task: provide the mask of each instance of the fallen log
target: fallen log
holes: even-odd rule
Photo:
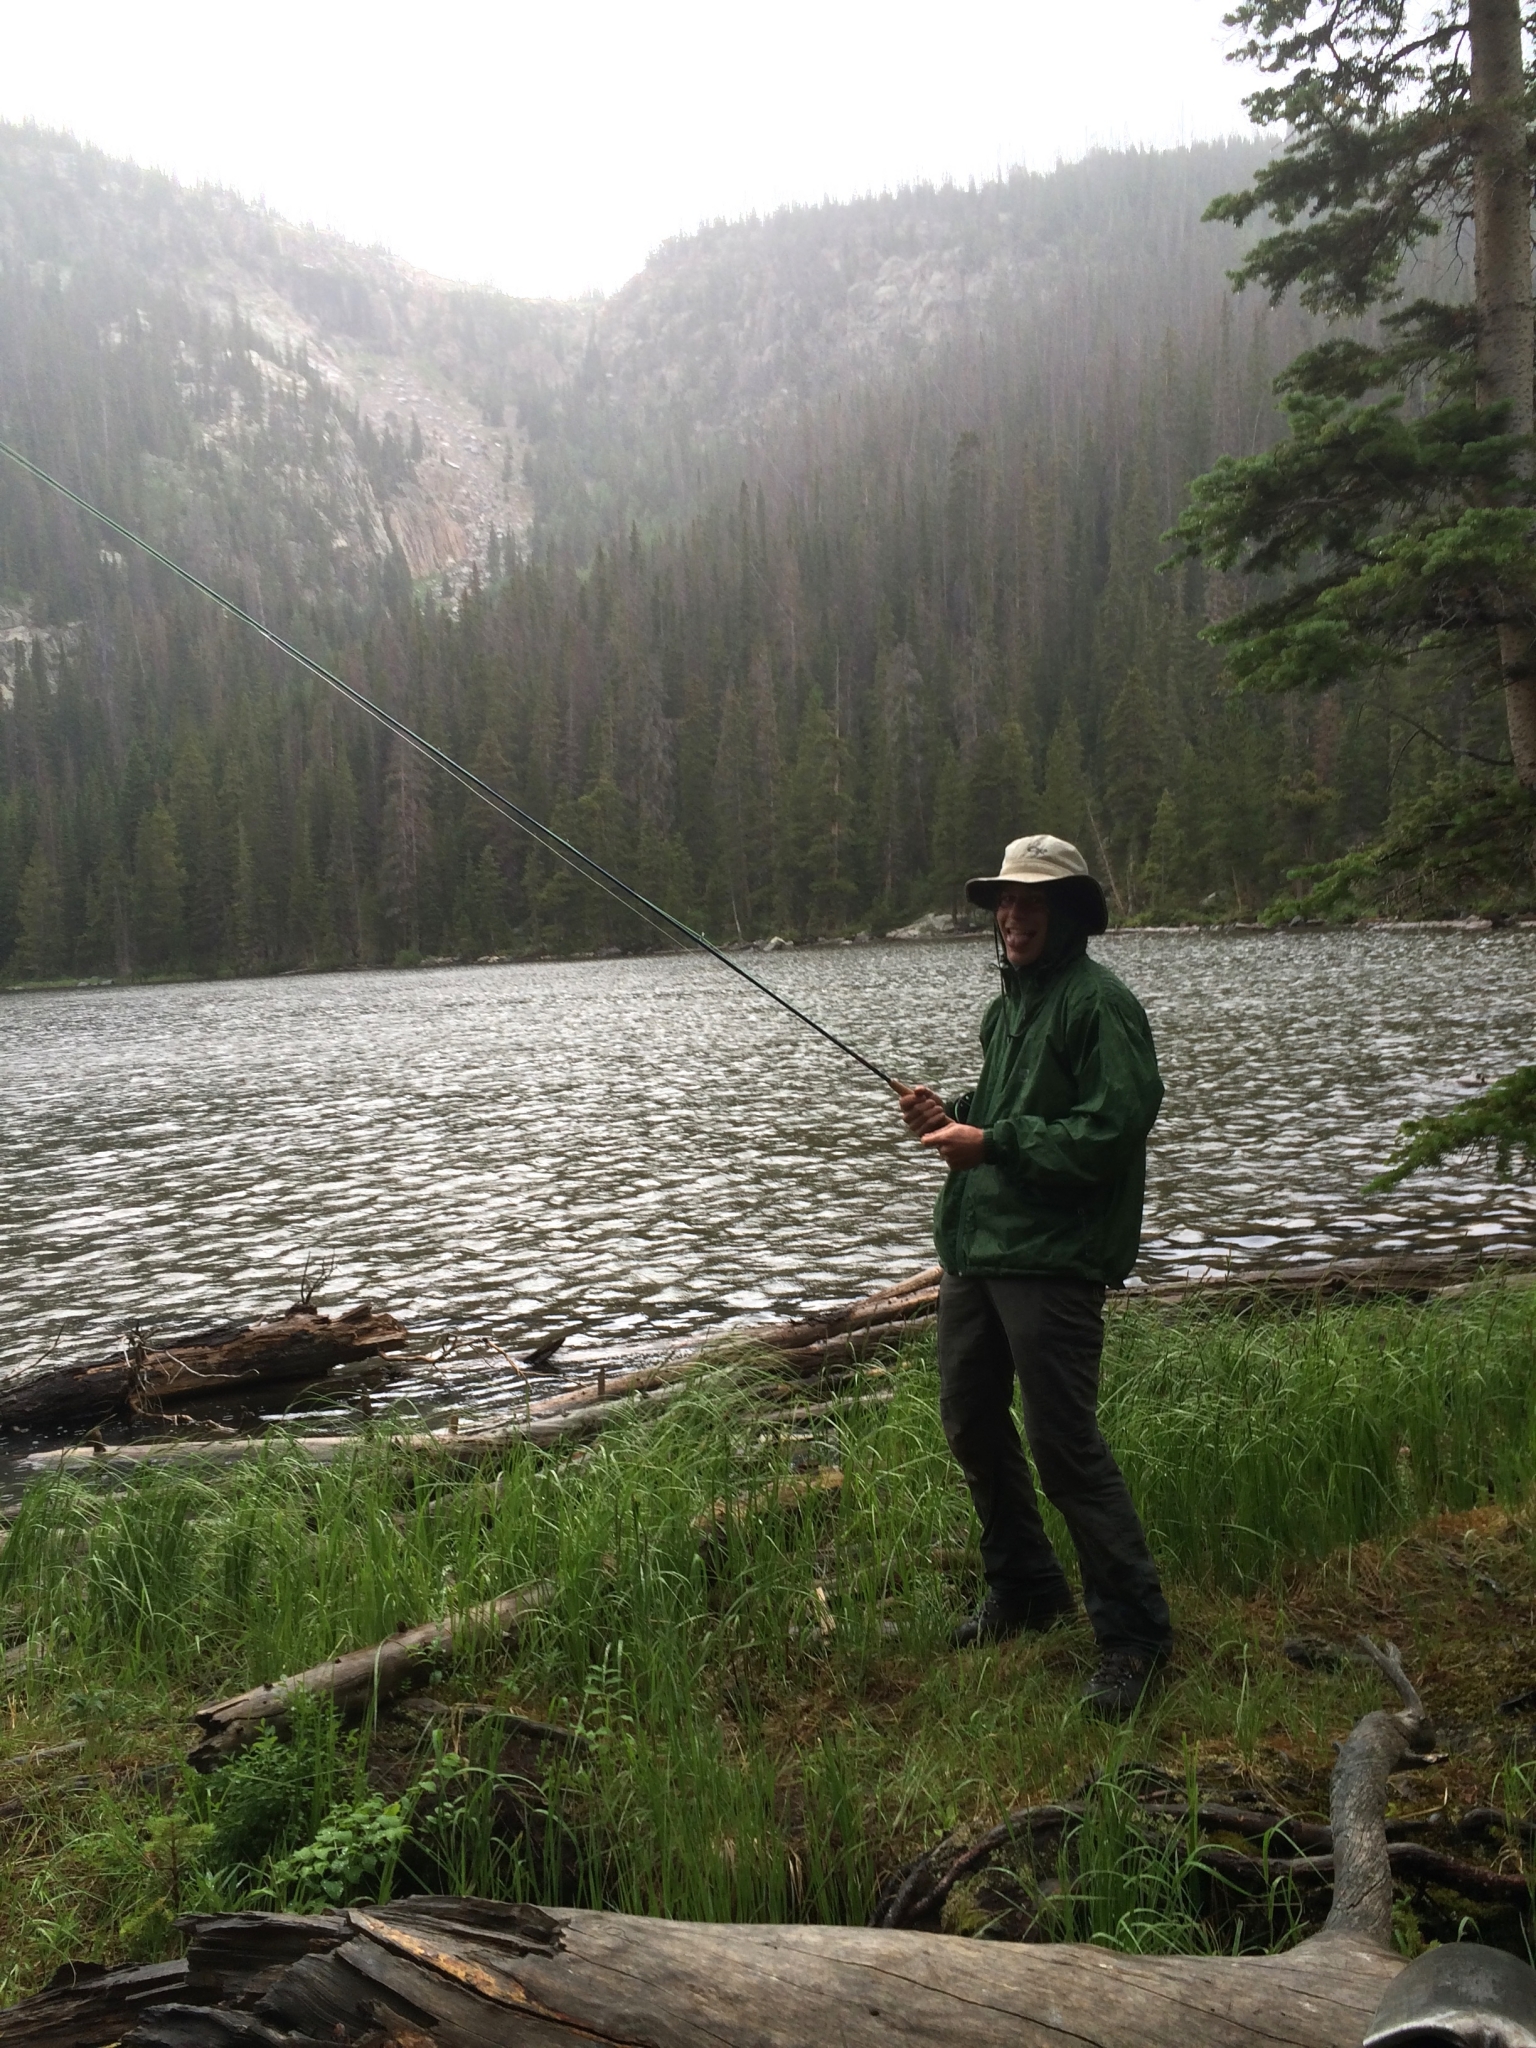
[[[933,1266],[888,1289],[828,1311],[783,1324],[755,1327],[741,1334],[764,1347],[789,1351],[817,1346],[829,1339],[878,1324],[898,1322],[932,1310],[937,1298],[942,1269]]]
[[[187,1995],[188,1966],[184,1959],[108,1970],[92,1963],[62,1965],[45,1991],[0,2013],[0,2045],[9,2048],[69,2048],[107,2048],[137,2023],[149,2007]]]
[[[265,1726],[282,1726],[301,1697],[328,1699],[342,1717],[357,1717],[423,1679],[435,1660],[448,1656],[469,1637],[514,1634],[527,1615],[547,1605],[553,1591],[548,1582],[540,1582],[450,1617],[400,1632],[375,1645],[349,1652],[306,1671],[197,1708],[192,1717],[205,1733],[188,1758],[197,1768],[205,1770],[253,1740]]]
[[[368,1440],[359,1434],[304,1436],[272,1431],[259,1435],[201,1439],[189,1436],[114,1444],[99,1442],[30,1453],[14,1460],[14,1470],[25,1479],[69,1472],[126,1473],[145,1466],[222,1464],[260,1455],[291,1455],[324,1465],[363,1448]],[[394,1454],[409,1456],[440,1456],[464,1463],[492,1457],[516,1441],[544,1446],[589,1436],[622,1414],[662,1407],[683,1390],[680,1383],[623,1400],[599,1401],[588,1396],[563,1413],[504,1418],[469,1430],[450,1428],[394,1434],[382,1439]]]
[[[1339,1258],[1315,1263],[1268,1266],[1240,1265],[1187,1278],[1155,1281],[1111,1293],[1109,1302],[1123,1306],[1150,1302],[1172,1305],[1211,1297],[1236,1307],[1264,1299],[1371,1299],[1389,1295],[1417,1300],[1452,1291],[1481,1278],[1528,1276],[1536,1266],[1536,1249],[1512,1246],[1492,1251],[1476,1248]]]
[[[1425,1749],[1432,1732],[1394,1651],[1372,1654],[1404,1698],[1403,1711],[1367,1714],[1342,1745],[1332,1788],[1335,1895],[1324,1931],[1283,1955],[1259,1957],[1147,1957],[1083,1945],[977,1943],[886,1928],[707,1925],[464,1899],[421,1899],[314,1916],[247,1914],[187,1918],[187,1972],[125,2032],[77,2005],[68,2039],[86,2048],[121,2038],[125,2048],[356,2048],[559,2048],[559,2043],[692,2048],[784,2048],[830,2038],[860,2048],[1059,2048],[1064,2037],[1094,2048],[1358,2048],[1382,1994],[1404,1965],[1390,1947],[1390,1887],[1383,1819],[1390,1773]],[[0,2017],[4,2048],[51,2048],[63,2039],[50,1992]],[[122,1992],[102,1980],[102,2004],[121,2014]],[[1070,1808],[1036,1810],[1057,1825]]]
[[[394,1317],[363,1304],[333,1318],[303,1304],[272,1320],[244,1326],[222,1326],[154,1341],[138,1334],[129,1335],[118,1352],[107,1359],[25,1368],[0,1380],[0,1430],[87,1426],[113,1416],[155,1411],[167,1399],[180,1403],[265,1383],[321,1378],[335,1367],[404,1347],[409,1333]]]
[[[808,1378],[866,1360],[882,1349],[887,1349],[928,1333],[936,1327],[936,1313],[914,1311],[911,1315],[889,1320],[871,1321],[854,1330],[782,1352],[775,1362]]]
[[[256,1915],[246,1916],[235,1938],[219,1922],[191,1921],[187,1978],[225,1991],[221,2006],[169,2001],[145,2011],[124,2048],[298,2048],[395,2041],[403,2048],[555,2048],[556,2043],[646,2043],[653,2048],[782,2048],[834,2038],[852,2048],[1018,2048],[1057,2048],[1065,2036],[1096,2048],[1227,2048],[1246,2039],[1303,2048],[1358,2048],[1379,1996],[1403,1966],[1399,1956],[1325,1936],[1286,1955],[1256,1959],[1135,1957],[1086,1946],[1027,1947],[841,1927],[704,1925],[479,1901],[419,1899],[383,1908],[344,1911],[345,1936],[272,1976]],[[264,1975],[271,1985],[250,2005],[243,1988]],[[217,1972],[203,1954],[216,1940],[221,1948]]]

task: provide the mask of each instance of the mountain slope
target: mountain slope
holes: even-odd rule
[[[158,516],[157,534],[206,569],[230,569],[289,604],[338,589],[363,602],[375,571],[398,548],[410,577],[464,579],[506,535],[521,545],[535,528],[587,551],[610,526],[680,517],[739,466],[742,448],[792,431],[807,407],[885,379],[935,371],[958,344],[1044,351],[1088,320],[1112,348],[1183,325],[1219,299],[1235,240],[1198,222],[1210,193],[1247,177],[1262,151],[1256,142],[1092,158],[1046,177],[1019,172],[979,188],[923,188],[712,227],[669,243],[605,303],[533,303],[435,280],[386,254],[287,223],[219,189],[184,187],[56,135],[0,124],[0,417],[33,457]]]
[[[151,516],[158,538],[182,547],[205,570],[239,570],[252,588],[276,584],[288,600],[340,590],[363,602],[375,570],[397,548],[417,579],[485,561],[492,531],[522,537],[532,517],[517,426],[488,420],[474,384],[487,340],[507,360],[557,344],[573,323],[557,311],[524,316],[512,302],[466,292],[336,238],[292,226],[217,189],[190,190],[53,134],[0,126],[0,384],[6,428],[36,460]]]

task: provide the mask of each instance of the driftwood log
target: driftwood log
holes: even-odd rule
[[[169,1401],[178,1405],[262,1383],[320,1378],[337,1366],[404,1347],[409,1333],[394,1317],[363,1304],[333,1318],[303,1304],[272,1320],[244,1326],[222,1326],[155,1341],[132,1334],[110,1359],[29,1367],[0,1379],[0,1430],[87,1426],[111,1417],[156,1410]]]
[[[517,1440],[545,1446],[590,1436],[621,1415],[664,1408],[701,1372],[747,1372],[761,1380],[760,1366],[769,1362],[787,1379],[838,1386],[868,1360],[933,1328],[941,1269],[933,1266],[881,1292],[814,1317],[735,1330],[641,1367],[614,1374],[603,1367],[581,1385],[534,1400],[529,1392],[513,1412],[473,1424],[400,1434],[390,1439],[404,1455],[436,1451],[465,1460],[486,1456]],[[1458,1253],[1349,1259],[1302,1267],[1241,1268],[1192,1280],[1160,1281],[1109,1297],[1121,1309],[1208,1299],[1238,1309],[1267,1299],[1279,1302],[1327,1298],[1428,1297],[1493,1273],[1530,1274],[1536,1253],[1514,1249],[1491,1260]],[[57,1449],[17,1459],[18,1471],[29,1477],[98,1463],[106,1470],[175,1462],[226,1462],[249,1456],[267,1437],[206,1440],[190,1435],[167,1440]],[[127,1362],[121,1358],[91,1367],[64,1368],[42,1377],[57,1390],[58,1410],[50,1415],[39,1408],[32,1421],[82,1421],[99,1413],[107,1384],[126,1386]],[[187,1402],[195,1388],[221,1393],[242,1382],[235,1377],[213,1378],[207,1363],[190,1358],[191,1339],[179,1339],[153,1356],[189,1356],[189,1376],[180,1382],[146,1381],[144,1400]],[[319,1364],[313,1351],[295,1350],[284,1377],[316,1377],[331,1364],[404,1344],[405,1331],[389,1317],[377,1317],[393,1334],[364,1348],[360,1329],[345,1338],[359,1347]],[[315,1462],[329,1462],[353,1447],[355,1436],[284,1436],[282,1444]],[[10,1405],[18,1380],[0,1382],[0,1428],[17,1426]],[[292,1317],[237,1336],[282,1332]],[[277,1377],[281,1368],[274,1363],[246,1378]],[[338,1332],[351,1319],[343,1316],[327,1327]]]
[[[552,1589],[545,1581],[466,1610],[462,1615],[401,1631],[378,1644],[349,1652],[306,1671],[197,1708],[193,1717],[204,1733],[188,1760],[203,1769],[238,1751],[265,1727],[285,1724],[300,1698],[327,1699],[344,1717],[358,1717],[422,1680],[434,1665],[477,1637],[514,1635],[526,1617],[548,1603]]]
[[[1156,1280],[1109,1297],[1115,1303],[1158,1302],[1173,1305],[1192,1299],[1209,1299],[1237,1308],[1261,1301],[1398,1298],[1425,1299],[1487,1277],[1529,1275],[1536,1266],[1536,1251],[1516,1245],[1507,1248],[1455,1249],[1449,1251],[1376,1255],[1274,1266],[1237,1266],[1187,1279]]]
[[[1359,2048],[1380,1996],[1404,1965],[1392,1951],[1390,1879],[1384,1821],[1390,1774],[1426,1750],[1433,1732],[1392,1648],[1374,1656],[1403,1699],[1401,1711],[1367,1714],[1340,1748],[1330,1808],[1336,1894],[1323,1932],[1286,1954],[1268,1957],[1140,1957],[1082,1945],[1008,1945],[878,1928],[705,1925],[462,1899],[422,1899],[303,1917],[252,1913],[187,1919],[188,1962],[146,1996],[135,1973],[113,1972],[90,1984],[54,1988],[0,2016],[2,2048],[106,2048],[408,2048],[559,2048],[559,2044],[647,2044],[647,2048],[795,2048],[830,2040],[860,2048],[1056,2048],[1278,2048]]]

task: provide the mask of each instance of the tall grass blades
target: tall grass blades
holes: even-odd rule
[[[1530,1369],[1535,1302],[1530,1291],[1490,1288],[1474,1298],[1416,1306],[1401,1303],[1273,1316],[1190,1312],[1171,1321],[1132,1312],[1117,1316],[1106,1361],[1102,1419],[1147,1525],[1155,1555],[1180,1574],[1251,1584],[1287,1559],[1315,1559],[1345,1544],[1385,1534],[1433,1508],[1462,1508],[1484,1498],[1514,1499],[1536,1471],[1536,1374]]]
[[[0,1617],[29,1659],[9,1680],[11,1726],[82,1728],[105,1760],[182,1755],[190,1707],[541,1579],[555,1596],[507,1649],[486,1638],[458,1653],[442,1687],[571,1725],[587,1744],[509,1776],[493,1734],[432,1737],[402,1715],[381,1729],[342,1730],[321,1710],[129,1825],[86,1800],[4,1871],[16,1898],[35,1894],[36,1966],[98,1926],[106,1951],[145,1953],[175,1898],[264,1902],[427,1885],[701,1918],[863,1920],[874,1898],[877,1857],[1052,1785],[1073,1785],[1098,1757],[1077,1707],[1074,1647],[949,1657],[945,1635],[977,1584],[969,1503],[939,1429],[931,1353],[917,1349],[831,1413],[775,1424],[741,1384],[701,1380],[657,1416],[616,1424],[591,1446],[541,1457],[518,1445],[479,1466],[396,1453],[373,1441],[326,1469],[274,1445],[218,1477],[146,1469],[121,1485],[65,1476],[29,1490],[0,1549]],[[1286,1564],[1400,1529],[1427,1510],[1519,1495],[1536,1475],[1536,1293],[1488,1288],[1450,1304],[1326,1307],[1309,1316],[1119,1313],[1108,1319],[1103,1418],[1171,1582],[1250,1587]],[[1070,1906],[1082,1938],[1187,1943],[1198,1873],[1189,1862],[1135,1868],[1126,1816],[1106,1791],[1073,1854],[1094,1878]],[[1246,1651],[1239,1645],[1180,1681],[1185,1711],[1247,1752],[1284,1706],[1273,1671],[1248,1689]]]

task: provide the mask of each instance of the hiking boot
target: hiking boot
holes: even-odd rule
[[[1075,1604],[1071,1599],[1029,1603],[1021,1607],[1012,1607],[999,1600],[996,1594],[989,1591],[975,1614],[958,1624],[950,1633],[950,1647],[959,1648],[1001,1641],[1023,1633],[1042,1633],[1075,1615]]]
[[[1167,1661],[1167,1655],[1123,1650],[1104,1652],[1079,1696],[1085,1711],[1100,1719],[1122,1721],[1129,1719],[1141,1702],[1160,1680]]]

